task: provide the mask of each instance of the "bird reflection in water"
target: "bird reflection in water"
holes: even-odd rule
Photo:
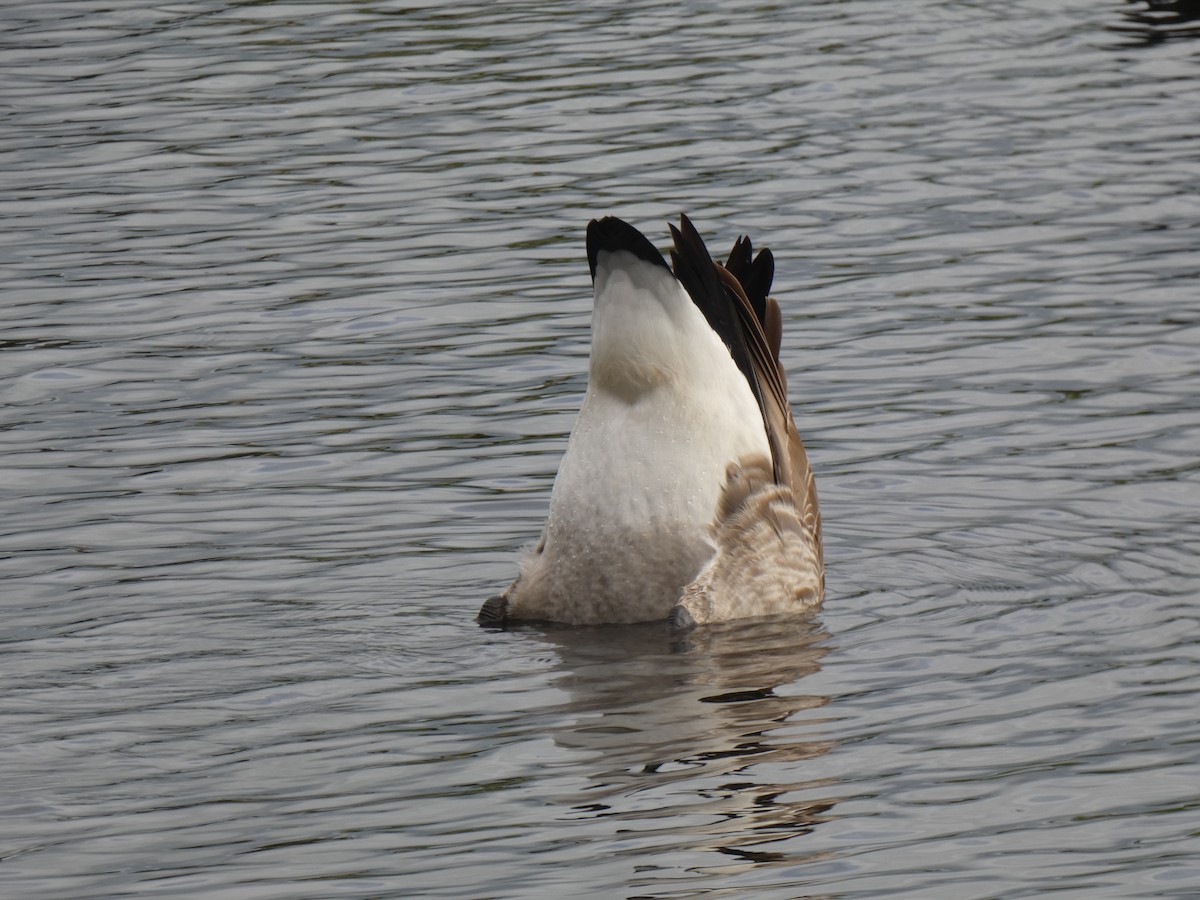
[[[803,762],[827,754],[834,743],[821,737],[822,709],[830,698],[803,692],[803,680],[819,671],[821,658],[828,650],[829,633],[809,619],[747,621],[710,626],[681,636],[657,625],[549,629],[540,634],[562,659],[557,686],[570,694],[563,708],[565,723],[552,734],[557,745],[594,753],[597,766],[582,794],[560,798],[571,818],[610,817],[614,830],[645,838],[662,838],[675,849],[716,850],[750,863],[795,862],[805,853],[784,843],[805,834],[825,819],[834,802],[827,793],[833,781],[807,776]]]
[[[1131,0],[1123,13],[1124,23],[1107,26],[1108,30],[1130,38],[1129,46],[1148,46],[1160,44],[1166,41],[1200,37],[1200,0]]]

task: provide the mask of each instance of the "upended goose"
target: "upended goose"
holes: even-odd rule
[[[825,590],[820,517],[814,477],[790,411],[779,354],[782,326],[778,303],[768,296],[775,266],[769,249],[753,255],[750,239],[739,237],[725,265],[714,263],[693,224],[683,215],[679,230],[671,226],[673,272],[650,241],[626,222],[610,216],[588,223],[587,253],[594,286],[592,341],[587,390],[553,487],[549,515],[539,542],[521,563],[519,575],[504,592],[484,603],[478,621],[496,627],[518,619],[580,624],[630,623],[665,619],[678,628],[745,617],[805,612],[819,607]]]

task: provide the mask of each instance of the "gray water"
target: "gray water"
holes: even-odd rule
[[[1123,2],[553,3],[59,3],[0,6],[0,434],[1,438],[0,895],[17,898],[634,897],[1194,897],[1200,895],[1200,128],[1200,41],[1187,17]],[[815,619],[734,624],[673,639],[660,627],[483,631],[472,622],[480,602],[512,578],[519,549],[536,536],[585,380],[590,299],[582,230],[593,215],[620,214],[659,242],[682,211],[722,250],[742,231],[774,249],[795,415],[818,474],[826,532],[828,602]]]

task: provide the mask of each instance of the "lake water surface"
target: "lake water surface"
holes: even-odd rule
[[[528,3],[139,2],[5,3],[0,51],[0,511],[0,895],[25,898],[636,897],[1184,898],[1200,896],[1200,46],[1187,13],[1122,2]],[[733,624],[673,638],[661,627],[482,631],[472,621],[480,602],[512,579],[518,550],[537,535],[585,379],[591,297],[582,234],[590,217],[619,214],[660,243],[681,211],[722,251],[743,231],[775,251],[791,397],[819,479],[826,535],[828,601],[814,619]]]

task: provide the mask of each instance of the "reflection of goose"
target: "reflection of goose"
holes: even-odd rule
[[[1196,38],[1200,36],[1200,0],[1128,0],[1137,9],[1128,9],[1123,13],[1126,23],[1106,26],[1109,30],[1133,37],[1135,45],[1150,46],[1170,40]]]
[[[567,695],[549,734],[557,746],[589,755],[590,762],[575,761],[573,771],[588,771],[585,785],[569,780],[553,800],[563,816],[645,839],[652,835],[671,859],[689,851],[713,850],[757,864],[802,861],[814,852],[802,837],[827,818],[838,792],[827,776],[833,767],[814,763],[836,746],[826,733],[826,722],[838,715],[822,709],[831,701],[811,685],[827,650],[829,635],[811,616],[723,623],[677,636],[648,625],[601,628],[546,628],[523,636],[551,649],[559,659],[557,687]]]
[[[822,599],[824,578],[818,505],[812,472],[788,405],[784,374],[778,358],[782,329],[779,307],[769,294],[774,262],[768,249],[753,257],[749,238],[739,238],[725,266],[714,263],[698,233],[685,216],[674,234],[673,273],[657,249],[634,227],[612,217],[590,222],[586,241],[595,297],[588,388],[554,485],[548,521],[536,549],[524,560],[518,577],[503,594],[485,603],[479,621],[502,626],[507,620],[548,620],[579,624],[638,622],[669,617],[678,626],[814,609]]]

